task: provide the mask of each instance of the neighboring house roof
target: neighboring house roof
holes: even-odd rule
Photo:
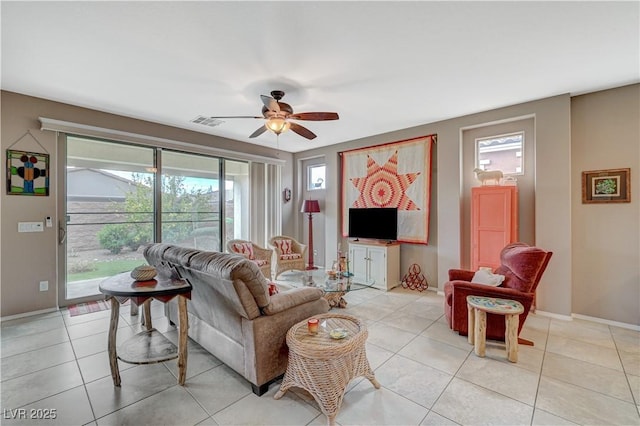
[[[124,201],[127,193],[133,190],[136,184],[134,181],[125,178],[99,169],[83,168],[73,168],[67,170],[67,199],[71,201]]]

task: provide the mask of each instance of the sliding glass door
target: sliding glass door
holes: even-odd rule
[[[162,151],[161,166],[162,170],[161,207],[161,241],[198,249],[219,251],[221,239],[220,215],[221,209],[221,195],[219,186],[220,176],[220,159],[211,157],[170,151]]]
[[[128,270],[145,262],[139,248],[144,244],[154,241],[153,190],[155,184],[154,149],[150,148],[68,136],[66,142],[66,199],[65,214],[60,217],[67,219],[61,225],[65,237],[60,237],[64,247],[64,301],[91,298],[99,294],[98,285],[105,277]]]
[[[63,177],[65,196],[59,216],[65,219],[60,224],[60,306],[102,297],[97,286],[106,277],[129,270],[146,262],[141,252],[144,245],[156,241],[213,251],[224,251],[226,241],[236,238],[249,239],[249,163],[209,156],[74,136],[67,136],[59,149],[66,160],[66,172]]]

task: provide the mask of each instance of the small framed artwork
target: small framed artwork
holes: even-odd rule
[[[45,154],[7,149],[7,194],[14,195],[49,196],[49,155]]]
[[[611,203],[630,202],[630,168],[624,168],[622,169],[613,169],[589,171],[582,172],[582,203]]]

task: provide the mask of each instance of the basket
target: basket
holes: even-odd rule
[[[152,279],[156,276],[157,272],[155,267],[147,265],[142,265],[134,268],[130,275],[134,279],[137,281],[147,281]]]

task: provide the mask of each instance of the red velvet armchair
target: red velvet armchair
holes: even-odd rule
[[[453,269],[449,270],[449,281],[444,285],[445,299],[445,315],[451,328],[463,335],[468,335],[468,315],[466,297],[470,295],[509,299],[519,301],[524,307],[524,311],[519,318],[518,336],[522,328],[535,299],[535,291],[553,253],[522,243],[512,243],[503,248],[500,255],[501,265],[494,272],[505,276],[503,283],[496,287],[470,282],[476,271]],[[504,317],[500,315],[487,314],[487,324],[486,335],[487,339],[505,341],[505,324]],[[533,344],[520,338],[520,343]]]

